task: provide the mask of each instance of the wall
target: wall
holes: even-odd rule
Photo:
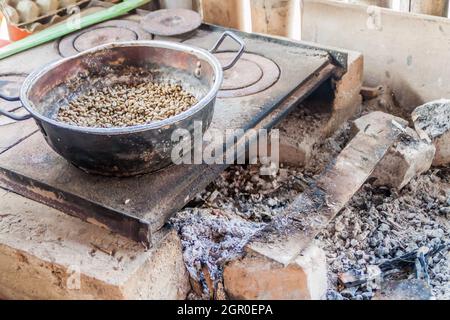
[[[302,40],[359,51],[364,54],[365,68],[365,84],[374,86],[385,82],[393,89],[399,103],[408,109],[412,109],[423,102],[445,97],[450,99],[450,19],[398,12],[387,9],[348,4],[321,0],[304,0],[303,9]]]

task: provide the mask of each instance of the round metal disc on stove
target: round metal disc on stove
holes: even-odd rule
[[[235,90],[240,89],[251,86],[256,83],[262,78],[263,74],[262,70],[257,64],[253,62],[248,60],[242,59],[232,68],[224,72],[224,78],[221,90]],[[218,59],[224,66],[229,60],[219,54]]]
[[[194,11],[186,9],[161,9],[147,14],[141,21],[141,27],[148,32],[160,36],[173,36],[185,34],[193,31],[201,25],[202,21],[201,15]]]
[[[224,72],[224,79],[222,87],[218,94],[219,98],[240,97],[258,93],[267,89],[277,82],[280,76],[280,69],[272,60],[256,54],[250,53],[244,53],[235,66]],[[222,52],[214,54],[222,64],[224,64],[232,60],[236,53],[232,52]]]
[[[60,54],[64,57],[72,56],[88,49],[104,44],[115,42],[120,42],[138,40],[152,40],[152,35],[142,29],[137,22],[125,20],[110,20],[76,32],[65,37],[60,41],[58,46]]]
[[[79,52],[92,48],[96,46],[110,42],[116,42],[133,40],[137,40],[137,35],[134,31],[127,29],[123,28],[109,27],[103,27],[91,30],[90,30],[80,35],[75,39],[73,43],[73,47]]]

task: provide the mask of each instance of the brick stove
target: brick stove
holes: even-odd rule
[[[86,174],[71,165],[49,148],[32,120],[15,124],[1,116],[0,121],[0,186],[84,220],[104,227],[148,246],[155,244],[152,240],[170,216],[182,207],[225,169],[226,165],[190,165],[172,166],[155,173],[131,178],[107,178]],[[218,97],[211,129],[269,129],[278,123],[295,107],[321,84],[333,77],[338,78],[345,72],[347,65],[347,53],[333,50],[327,50],[304,43],[240,32],[236,32],[247,43],[246,52],[236,66],[225,73],[224,83]],[[156,39],[181,42],[207,49],[211,48],[225,28],[204,24],[194,32],[180,37],[157,37],[143,30],[138,23],[140,16],[134,15],[118,20],[108,21],[67,36],[63,38],[3,60],[0,65],[0,90],[16,90],[25,76],[37,68],[54,60],[69,56],[94,46],[113,41]],[[234,49],[233,42],[224,42],[223,52],[216,54],[220,61],[228,61]],[[1,109],[19,112],[17,103],[1,103]]]

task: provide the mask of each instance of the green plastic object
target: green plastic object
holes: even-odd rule
[[[98,23],[115,18],[152,1],[153,0],[124,0],[124,1],[106,9],[82,17],[78,20],[71,19],[49,28],[31,35],[21,40],[12,43],[0,49],[0,60],[10,56],[61,37],[68,34]]]

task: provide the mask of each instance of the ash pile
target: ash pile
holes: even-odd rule
[[[327,289],[321,298],[335,300],[409,299],[434,299],[445,300],[450,298],[450,219],[450,156],[448,152],[450,141],[449,119],[450,101],[443,100],[418,107],[405,124],[395,116],[391,122],[402,131],[398,140],[380,162],[368,180],[351,199],[315,238],[313,243],[325,250],[327,269]],[[362,114],[367,116],[346,123],[330,137],[312,146],[310,162],[300,167],[280,165],[279,171],[271,176],[262,176],[258,165],[232,166],[225,172],[170,222],[178,230],[183,246],[186,266],[191,276],[192,292],[190,299],[227,299],[227,290],[222,280],[224,265],[243,256],[246,244],[267,225],[283,212],[296,197],[311,186],[348,144],[354,135],[355,126],[364,132],[370,126],[373,102],[365,104]],[[315,119],[299,110],[297,116],[308,122]]]
[[[171,220],[171,224],[177,229],[180,235],[184,250],[183,255],[186,266],[191,276],[191,282],[196,289],[191,298],[217,298],[226,296],[220,289],[222,285],[222,274],[224,265],[228,262],[238,258],[243,254],[244,247],[254,235],[283,210],[292,200],[297,195],[303,191],[313,181],[295,168],[280,168],[275,176],[260,175],[261,166],[255,165],[246,166],[232,166],[203,192],[199,194],[187,207]]]
[[[427,262],[428,266],[420,268],[429,274],[423,278],[432,287],[432,295],[437,299],[448,300],[450,296],[449,284],[450,278],[450,256],[446,249],[450,244],[449,212],[450,206],[450,171],[443,169],[434,169],[414,179],[409,185],[399,192],[385,187],[377,187],[367,184],[356,194],[352,200],[318,237],[327,253],[327,261],[329,265],[329,288],[326,298],[341,300],[346,299],[367,300],[372,299],[383,286],[379,283],[380,269],[373,279],[363,279],[372,266],[378,266],[404,260],[406,255],[413,254],[409,264],[399,270],[394,266],[383,274],[383,279],[416,279],[416,271],[410,270],[415,268],[416,255],[421,250],[441,249],[430,257]],[[346,282],[345,275],[363,275],[362,284],[353,285]]]

